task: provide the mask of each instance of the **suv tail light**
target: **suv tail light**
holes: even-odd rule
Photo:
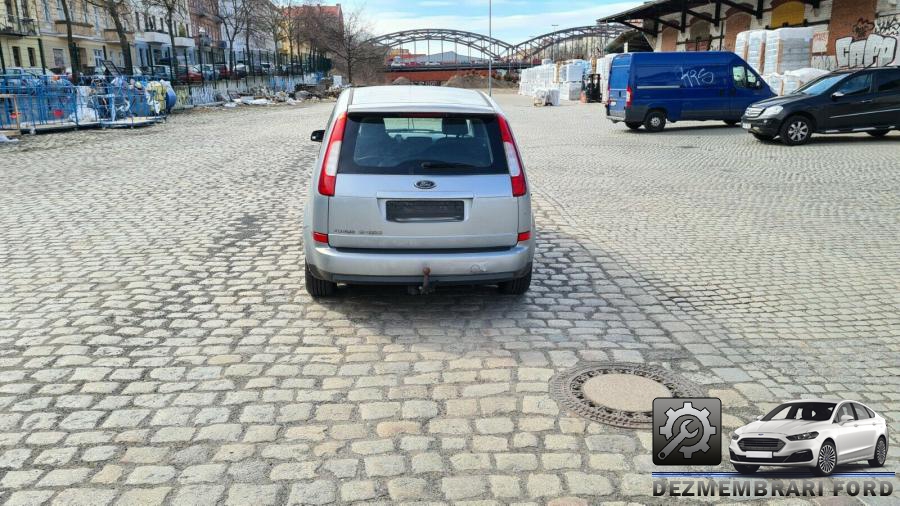
[[[512,191],[513,196],[517,197],[524,196],[527,192],[527,185],[523,165],[513,136],[511,130],[505,117],[499,115],[497,116],[500,128],[502,140],[511,179]]]
[[[321,195],[327,196],[331,196],[335,195],[336,175],[338,166],[339,158],[346,122],[346,114],[344,113],[337,117],[324,155],[318,185],[318,190]]]
[[[629,109],[632,105],[632,101],[633,95],[632,90],[630,86],[627,86],[626,91],[626,102],[625,107]]]

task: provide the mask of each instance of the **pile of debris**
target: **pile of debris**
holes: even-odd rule
[[[468,74],[462,75],[456,74],[443,84],[442,86],[471,89],[479,89],[488,87],[488,77],[477,74]],[[514,83],[500,79],[494,78],[491,84],[493,88],[512,88],[516,86]]]

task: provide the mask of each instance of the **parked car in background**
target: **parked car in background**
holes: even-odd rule
[[[833,72],[809,83],[791,94],[754,103],[744,112],[741,125],[759,140],[767,141],[778,137],[785,145],[797,145],[807,143],[814,133],[850,133],[865,132],[872,136],[881,137],[893,130],[900,129],[900,67],[886,67]]]
[[[652,132],[662,131],[668,122],[687,120],[720,120],[730,125],[737,124],[748,105],[774,95],[768,85],[742,58],[731,52],[649,52],[620,54],[613,58],[610,69],[607,111],[607,118],[614,122],[623,122],[633,130],[643,127]]]
[[[200,72],[204,80],[215,80],[219,78],[219,75],[215,68],[213,64],[203,64],[198,66],[198,72]]]
[[[247,65],[242,63],[238,63],[232,67],[232,77],[237,78],[243,78],[249,75],[249,70]]]
[[[828,400],[804,399],[781,404],[767,414],[733,432],[729,449],[731,463],[739,473],[748,474],[756,472],[760,466],[806,467],[819,476],[830,476],[838,465],[864,460],[872,467],[884,466],[888,449],[888,429],[885,419],[863,404],[846,400]]]
[[[479,91],[425,86],[380,86],[345,90],[339,97],[326,130],[313,131],[310,139],[324,143],[314,167],[304,218],[304,247],[306,255],[306,290],[314,297],[333,295],[337,284],[404,284],[427,293],[434,284],[497,284],[503,294],[522,294],[530,287],[535,241],[530,197],[520,154],[505,115],[492,99]]]
[[[227,64],[222,63],[218,64],[214,64],[214,67],[217,74],[217,79],[228,79],[232,77],[232,73],[230,69]]]

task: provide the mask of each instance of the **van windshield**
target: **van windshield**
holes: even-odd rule
[[[494,115],[480,115],[352,114],[347,120],[338,172],[346,174],[395,174],[426,175],[504,174],[508,173],[498,121]]]

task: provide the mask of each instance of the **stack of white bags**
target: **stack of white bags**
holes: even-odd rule
[[[765,49],[765,55],[763,69],[764,74],[779,73],[809,67],[811,56],[811,44],[814,31],[812,27],[798,27],[796,28],[780,28],[766,32]]]

